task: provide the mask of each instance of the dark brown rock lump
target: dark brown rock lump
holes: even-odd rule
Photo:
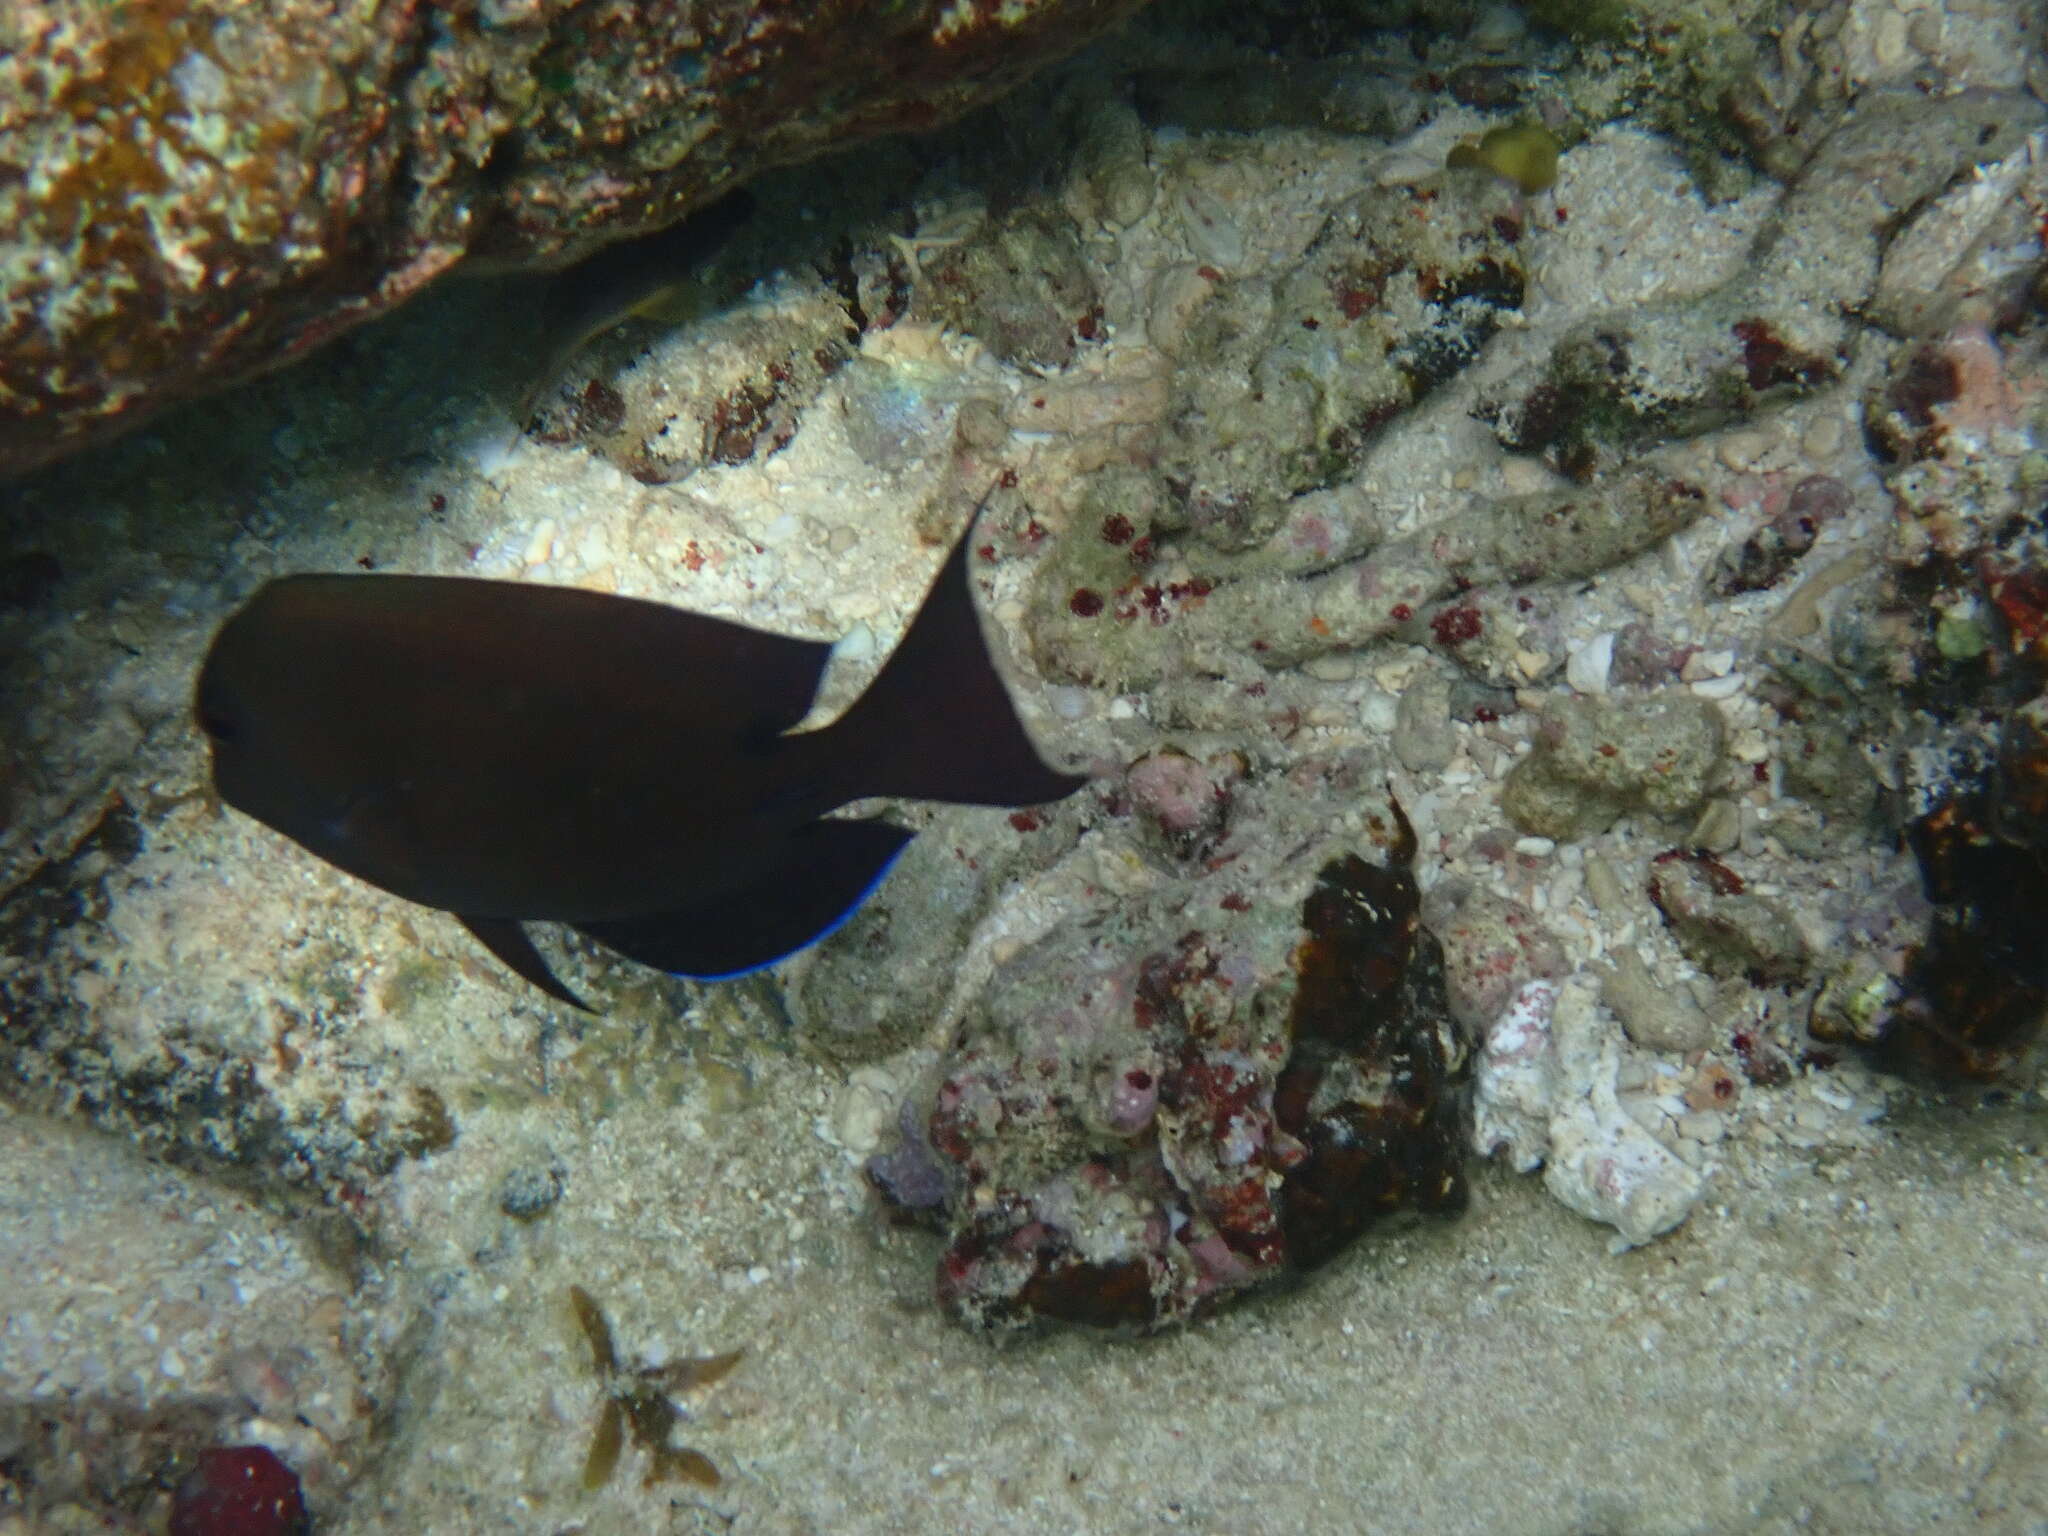
[[[833,5],[677,0],[600,7],[569,0],[156,0],[114,7],[101,0],[0,0],[0,475],[22,471],[199,393],[289,359],[401,301],[466,257],[557,264],[624,236],[662,227],[757,171],[883,132],[932,126],[986,100],[1136,8],[1143,0],[851,0]]]

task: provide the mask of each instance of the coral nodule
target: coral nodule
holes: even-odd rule
[[[1274,887],[1290,900],[1222,901],[1202,927],[1183,909],[1061,930],[997,976],[985,1022],[961,1034],[927,1113],[905,1112],[903,1145],[870,1165],[872,1179],[893,1204],[949,1230],[937,1281],[941,1302],[965,1322],[996,1331],[1055,1321],[1146,1332],[1185,1321],[1252,1287],[1326,1262],[1380,1218],[1402,1211],[1457,1213],[1467,1198],[1461,1158],[1469,1139],[1469,1048],[1448,1013],[1439,945],[1420,925],[1412,830],[1396,804],[1376,829],[1386,862],[1376,865],[1339,841],[1326,841],[1287,861]]]

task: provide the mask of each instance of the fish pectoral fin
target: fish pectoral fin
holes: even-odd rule
[[[914,834],[885,821],[821,821],[809,824],[786,838],[741,889],[721,891],[716,897],[645,916],[576,925],[577,930],[636,961],[678,976],[701,980],[725,980],[768,966],[830,934],[846,922],[885,876]]]
[[[455,914],[466,929],[509,969],[553,998],[585,1012],[594,1011],[556,977],[545,960],[535,948],[519,920],[475,917]]]

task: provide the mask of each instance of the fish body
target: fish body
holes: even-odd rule
[[[528,583],[389,575],[302,575],[269,582],[221,628],[200,673],[195,700],[220,797],[350,874],[415,902],[456,913],[508,965],[556,997],[576,1001],[546,967],[519,925],[536,919],[567,923],[632,957],[678,974],[721,978],[767,965],[837,927],[885,874],[911,835],[887,822],[830,819],[833,809],[871,795],[1019,806],[1062,798],[1086,781],[1046,766],[1027,736],[988,654],[974,609],[964,534],[884,670],[840,719],[810,732],[793,729],[809,712],[831,647],[656,603]]]

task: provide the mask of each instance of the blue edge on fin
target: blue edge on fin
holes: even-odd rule
[[[909,845],[907,839],[903,846],[890,855],[871,879],[842,911],[824,927],[799,944],[772,958],[756,962],[734,970],[711,973],[676,970],[666,973],[678,978],[706,982],[719,982],[737,979],[765,970],[829,937],[845,926],[886,879]]]
[[[882,881],[914,834],[882,819],[845,821],[828,819],[800,828],[764,859],[746,884],[682,907],[623,919],[573,925],[578,931],[634,961],[676,976],[709,981],[744,975],[773,964],[838,929]]]

